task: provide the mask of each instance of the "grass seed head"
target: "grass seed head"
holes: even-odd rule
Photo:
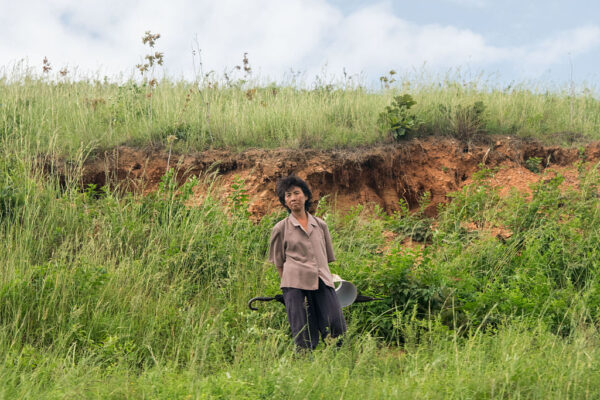
[[[147,70],[148,72],[149,65],[147,64],[137,64],[136,67],[140,72],[143,75]]]
[[[250,66],[250,65],[247,52],[245,52],[243,58],[243,68],[246,74],[249,75],[251,74],[252,70],[252,69]]]
[[[156,40],[160,38],[162,36],[158,33],[156,34],[152,34],[150,30],[146,31],[143,37],[142,38],[142,42],[143,44],[147,44],[152,48],[153,48],[156,42]]]
[[[51,65],[47,57],[44,57],[43,61],[43,65],[42,67],[43,73],[49,73],[52,69]]]

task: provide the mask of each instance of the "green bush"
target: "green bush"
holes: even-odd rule
[[[384,111],[379,114],[378,121],[381,130],[389,135],[396,141],[400,140],[408,134],[414,131],[418,128],[418,120],[415,114],[409,112],[410,108],[416,103],[412,96],[408,94],[394,97],[391,105],[386,106]]]
[[[538,157],[529,157],[525,162],[525,167],[530,171],[534,173],[540,173],[542,170],[542,158]]]
[[[408,251],[398,244],[380,258],[365,259],[363,266],[352,275],[362,292],[386,299],[380,302],[357,305],[358,311],[352,314],[354,324],[391,342],[404,343],[405,334],[398,324],[406,319],[436,322],[460,333],[475,329],[492,329],[507,320],[526,320],[533,324],[542,323],[556,334],[569,335],[579,323],[598,323],[600,315],[598,288],[600,281],[600,247],[596,246],[600,238],[596,227],[600,222],[600,204],[597,196],[598,172],[592,171],[582,178],[584,190],[566,190],[560,187],[562,180],[559,176],[533,188],[533,199],[527,199],[519,192],[502,200],[489,182],[494,172],[483,168],[476,176],[475,182],[453,195],[453,201],[440,211],[435,228],[431,228],[431,245]],[[401,228],[397,243],[409,232],[417,231],[422,223],[417,214],[400,219],[390,217],[389,226]],[[511,234],[506,237],[491,236],[488,230],[500,226]]]
[[[427,207],[430,203],[430,195],[428,192],[421,197],[419,209],[414,212],[410,211],[407,202],[401,199],[399,203],[399,211],[395,212],[390,219],[389,224],[390,229],[399,234],[401,239],[408,238],[416,242],[427,242],[431,241],[433,234],[432,227],[433,219],[426,216],[424,212]]]

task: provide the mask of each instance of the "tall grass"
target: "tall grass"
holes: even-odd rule
[[[390,139],[378,123],[378,116],[397,94],[410,93],[417,102],[413,109],[420,123],[417,135],[436,134],[455,135],[459,112],[481,101],[485,109],[480,122],[482,133],[537,138],[550,143],[569,144],[599,139],[600,128],[600,104],[593,90],[584,88],[580,90],[531,88],[525,84],[501,88],[486,82],[465,82],[458,76],[439,80],[432,78],[407,79],[387,89],[373,90],[362,86],[317,82],[308,89],[286,84],[267,85],[245,80],[234,80],[214,77],[195,83],[165,79],[151,86],[131,80],[121,84],[93,79],[71,81],[68,77],[39,75],[26,71],[4,72],[0,79],[0,137],[9,137],[26,142],[31,151],[55,153],[72,156],[82,147],[104,148],[122,144],[149,145],[166,145],[167,136],[175,135],[178,139],[176,149],[182,151],[227,147],[242,149],[250,147],[300,147],[333,148],[382,143]]]
[[[43,365],[16,368],[6,367],[0,371],[2,383],[0,395],[7,398],[134,398],[181,399],[228,398],[244,399],[283,398],[387,399],[394,398],[456,399],[476,398],[591,399],[598,397],[597,340],[589,338],[584,331],[570,341],[559,340],[542,329],[533,330],[512,326],[500,330],[494,335],[481,335],[465,340],[437,337],[435,342],[406,352],[380,347],[369,336],[335,351],[331,348],[320,349],[308,357],[295,357],[290,353],[280,354],[273,342],[265,342],[245,354],[238,354],[233,362],[223,363],[209,372],[195,368],[178,369],[167,363],[160,363],[138,372],[119,362],[110,369],[100,368],[96,360],[89,358],[70,359],[53,354],[45,356]],[[22,362],[30,361],[26,354],[21,357]]]
[[[416,135],[437,134],[456,135],[458,113],[481,101],[486,108],[476,125],[486,134],[519,135],[568,144],[598,138],[599,104],[592,91],[543,91],[520,86],[502,89],[459,80],[402,82],[398,87],[377,91],[321,83],[307,90],[290,85],[261,85],[217,79],[196,84],[163,80],[153,89],[152,121],[149,116],[148,87],[132,81],[122,84],[91,80],[52,79],[28,73],[0,77],[0,345],[0,398],[284,398],[597,398],[600,392],[598,364],[600,225],[599,177],[596,166],[579,168],[581,183],[576,190],[562,190],[559,179],[547,177],[527,201],[519,192],[502,199],[488,181],[495,171],[484,170],[443,209],[435,222],[420,213],[367,213],[361,206],[342,216],[323,202],[317,212],[329,223],[338,259],[332,270],[356,283],[363,293],[383,297],[383,301],[353,306],[345,311],[350,329],[341,348],[323,345],[310,355],[295,355],[282,305],[263,304],[259,312],[248,311],[246,302],[253,296],[279,292],[277,274],[265,260],[270,229],[285,214],[276,212],[256,222],[247,213],[243,185],[226,200],[219,200],[219,180],[208,174],[177,188],[172,170],[164,176],[157,192],[144,196],[125,193],[118,188],[79,187],[76,182],[88,153],[120,144],[165,145],[176,135],[175,150],[186,151],[220,147],[337,147],[379,143],[389,140],[378,125],[378,115],[397,93],[411,93],[417,103],[413,109],[421,123]],[[38,170],[40,156],[67,156],[67,183]],[[204,194],[195,206],[189,206],[190,195],[201,185]],[[401,243],[408,238],[422,243],[409,250]],[[398,236],[389,243],[382,232],[395,231]],[[492,232],[501,228],[511,234],[497,238]]]
[[[531,202],[517,194],[502,200],[486,182],[493,171],[483,170],[475,184],[456,194],[435,225],[418,215],[366,215],[361,207],[344,216],[322,204],[318,211],[331,228],[338,260],[332,270],[355,282],[364,293],[385,297],[385,301],[353,306],[345,311],[351,328],[341,348],[323,345],[310,355],[295,355],[282,305],[262,303],[260,312],[248,311],[246,301],[253,296],[278,293],[277,273],[265,260],[271,226],[285,214],[276,213],[253,223],[245,209],[243,187],[225,202],[217,200],[218,181],[207,175],[177,190],[168,172],[156,193],[144,196],[91,187],[82,192],[73,181],[65,184],[38,173],[26,146],[2,150],[0,167],[1,197],[0,229],[2,269],[0,283],[0,396],[7,398],[392,398],[596,398],[600,390],[598,364],[598,245],[598,172],[581,170],[582,188],[564,192],[556,181],[537,189]],[[400,241],[425,229],[424,247],[406,251]],[[194,208],[186,205],[194,185],[202,185],[206,194]],[[501,225],[514,234],[504,241],[489,235],[489,228]],[[385,244],[383,229],[399,232],[394,242]]]

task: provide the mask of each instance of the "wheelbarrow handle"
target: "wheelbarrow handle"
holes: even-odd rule
[[[248,306],[251,310],[256,311],[259,309],[255,307],[254,308],[253,303],[257,301],[271,301],[275,300],[283,304],[285,304],[282,293],[271,297],[260,296],[252,298],[248,303]],[[355,303],[360,303],[373,301],[377,301],[386,300],[383,298],[376,298],[362,295],[358,295],[354,302]]]
[[[378,301],[385,300],[384,298],[376,298],[368,296],[362,295],[358,295],[354,302],[354,303],[358,303],[374,301]]]
[[[280,294],[277,295],[272,297],[266,297],[260,296],[252,298],[248,303],[249,308],[252,310],[258,310],[257,308],[253,307],[253,303],[256,301],[270,301],[275,300],[280,302],[284,305],[283,296]]]

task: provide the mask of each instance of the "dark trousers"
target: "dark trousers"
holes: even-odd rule
[[[333,288],[326,285],[319,278],[319,285],[317,290],[305,290],[294,288],[282,288],[283,295],[292,335],[298,348],[305,349],[313,349],[319,344],[319,333],[324,340],[329,333],[333,337],[339,336],[345,332],[347,328],[345,319],[338,299]]]

